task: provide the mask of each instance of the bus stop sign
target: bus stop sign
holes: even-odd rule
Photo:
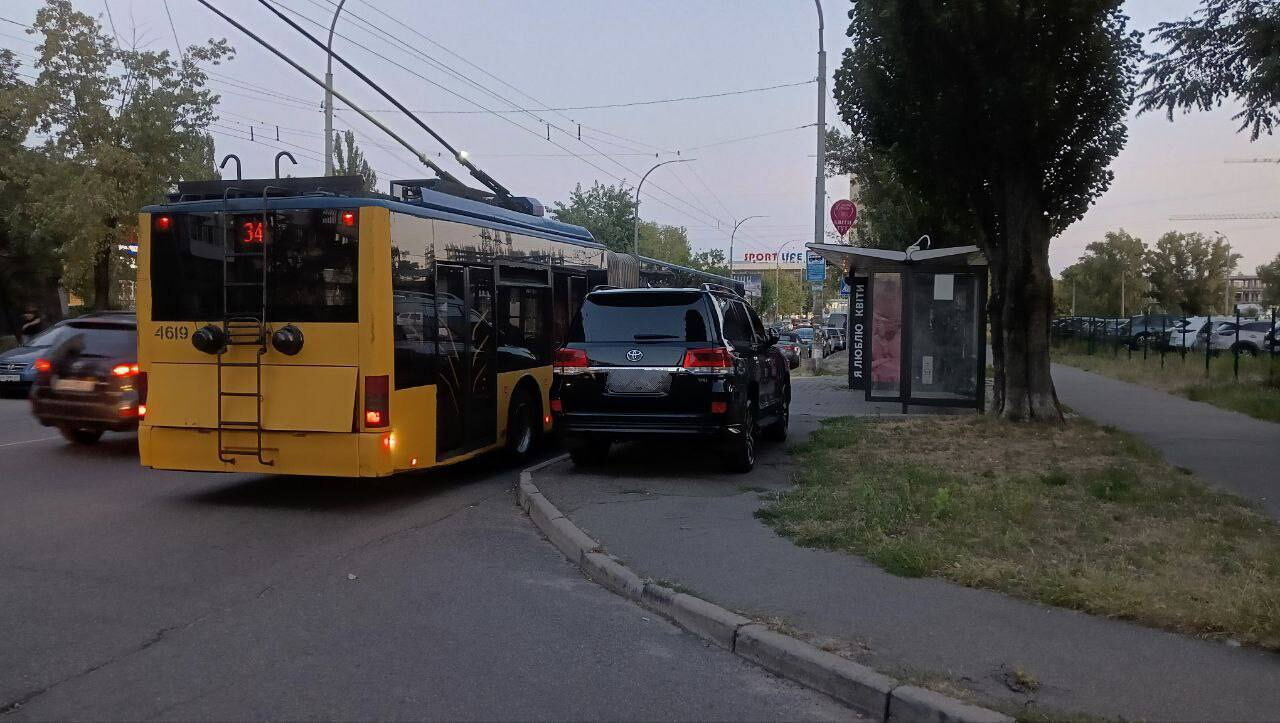
[[[830,210],[830,214],[833,224],[842,238],[855,223],[857,218],[857,207],[852,201],[845,199],[841,199],[833,204]]]

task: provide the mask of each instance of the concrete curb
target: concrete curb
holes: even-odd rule
[[[568,519],[540,492],[533,480],[534,472],[568,459],[566,454],[521,471],[517,492],[517,504],[527,512],[537,528],[592,581],[675,622],[679,626],[779,676],[825,694],[864,714],[886,721],[922,721],[930,723],[1013,723],[1014,719],[1003,714],[897,681],[868,667],[827,652],[798,639],[777,632],[712,603],[653,582],[644,582],[638,575],[602,551],[602,546]]]

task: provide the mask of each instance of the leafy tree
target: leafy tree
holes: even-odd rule
[[[1231,98],[1244,107],[1236,117],[1241,122],[1240,131],[1248,129],[1254,141],[1264,132],[1270,135],[1280,118],[1277,109],[1280,98],[1280,6],[1275,0],[1203,0],[1200,8],[1191,16],[1181,20],[1162,23],[1152,30],[1156,42],[1164,46],[1163,51],[1152,55],[1143,76],[1145,89],[1140,98],[1140,112],[1164,110],[1171,121],[1175,111],[1211,110]]]
[[[606,186],[595,181],[590,189],[584,191],[579,183],[571,193],[568,203],[555,202],[552,214],[556,220],[582,226],[590,230],[596,240],[614,251],[631,253],[633,245],[633,224],[636,207],[633,194],[621,186]]]
[[[63,235],[62,249],[68,286],[92,298],[95,308],[109,308],[112,302],[112,270],[121,266],[119,246],[134,233],[138,208],[161,197],[179,179],[213,176],[213,141],[206,128],[213,119],[217,96],[206,89],[205,65],[216,65],[232,54],[225,40],[188,48],[178,60],[166,52],[119,48],[92,17],[75,10],[69,0],[46,0],[29,32],[41,37],[34,66],[39,74],[30,91],[36,131],[47,137],[39,149],[47,161],[30,175],[31,211],[38,228],[49,235]]]
[[[753,301],[757,312],[767,318],[773,318],[778,315],[783,316],[797,315],[805,312],[809,294],[808,287],[803,281],[802,272],[784,271],[779,274],[762,272],[762,295]]]
[[[353,131],[347,130],[341,133],[335,131],[333,143],[335,175],[358,175],[364,179],[364,191],[371,192],[377,189],[377,176],[358,146]]]
[[[992,281],[990,302],[995,389],[991,412],[1010,419],[1061,419],[1049,367],[1049,318],[1054,300],[1047,253],[1050,240],[1083,216],[1114,178],[1107,167],[1126,141],[1125,119],[1137,84],[1140,36],[1128,30],[1121,0],[971,0],[948,3],[922,3],[917,0],[859,0],[850,11],[852,44],[835,76],[835,92],[842,118],[871,156],[885,162],[912,198],[928,198],[931,209],[957,227],[974,229],[973,241],[987,254]]]
[[[930,235],[935,247],[969,245],[977,236],[970,218],[958,219],[948,215],[925,197],[904,186],[889,158],[878,156],[855,136],[833,128],[827,132],[827,176],[854,175],[859,183],[858,219],[850,233],[850,240],[854,245],[871,248],[904,250],[925,234]]]
[[[638,243],[640,255],[684,266],[690,264],[691,252],[686,229],[681,227],[658,224],[654,222],[641,221],[638,230]]]
[[[703,250],[692,254],[689,260],[689,267],[708,273],[724,276],[728,276],[729,270],[725,252],[720,249]]]
[[[1102,241],[1090,243],[1077,263],[1063,270],[1062,285],[1069,301],[1073,293],[1078,313],[1099,316],[1117,316],[1136,313],[1141,310],[1148,295],[1148,283],[1146,277],[1147,249],[1142,240],[1122,230],[1107,233]]]
[[[1280,253],[1275,260],[1267,264],[1257,266],[1256,272],[1264,286],[1263,305],[1273,307],[1280,306]]]
[[[1230,311],[1226,298],[1228,279],[1241,256],[1232,252],[1230,244],[1221,236],[1210,238],[1199,232],[1188,233],[1170,232],[1160,237],[1146,256],[1152,295],[1165,309],[1179,309],[1188,316],[1202,315],[1214,310],[1225,313]]]
[[[31,108],[30,88],[18,76],[20,63],[10,50],[0,50],[0,333],[19,337],[21,313],[29,306],[36,307],[47,320],[55,320],[61,317],[61,305],[58,292],[61,274],[61,259],[57,252],[58,240],[46,238],[35,229],[30,214],[29,176],[45,161],[40,154],[23,144],[34,124]]]

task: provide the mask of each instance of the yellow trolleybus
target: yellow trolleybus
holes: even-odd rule
[[[436,179],[393,182],[390,195],[359,194],[357,178],[330,178],[184,182],[169,202],[144,209],[140,216],[137,305],[140,367],[148,391],[138,437],[143,465],[163,469],[345,476],[379,476],[451,463],[506,446],[514,455],[527,455],[552,422],[547,408],[553,357],[588,289],[609,282],[611,256],[585,229],[545,219],[532,199],[507,199],[499,205],[471,190]],[[613,273],[637,277],[639,263],[614,260]]]

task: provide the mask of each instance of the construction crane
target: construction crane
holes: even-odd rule
[[[1280,220],[1280,210],[1248,213],[1195,214],[1174,215],[1169,217],[1169,221],[1215,221],[1238,220]],[[1226,159],[1225,164],[1280,164],[1280,158],[1256,157],[1254,158],[1242,158]]]

